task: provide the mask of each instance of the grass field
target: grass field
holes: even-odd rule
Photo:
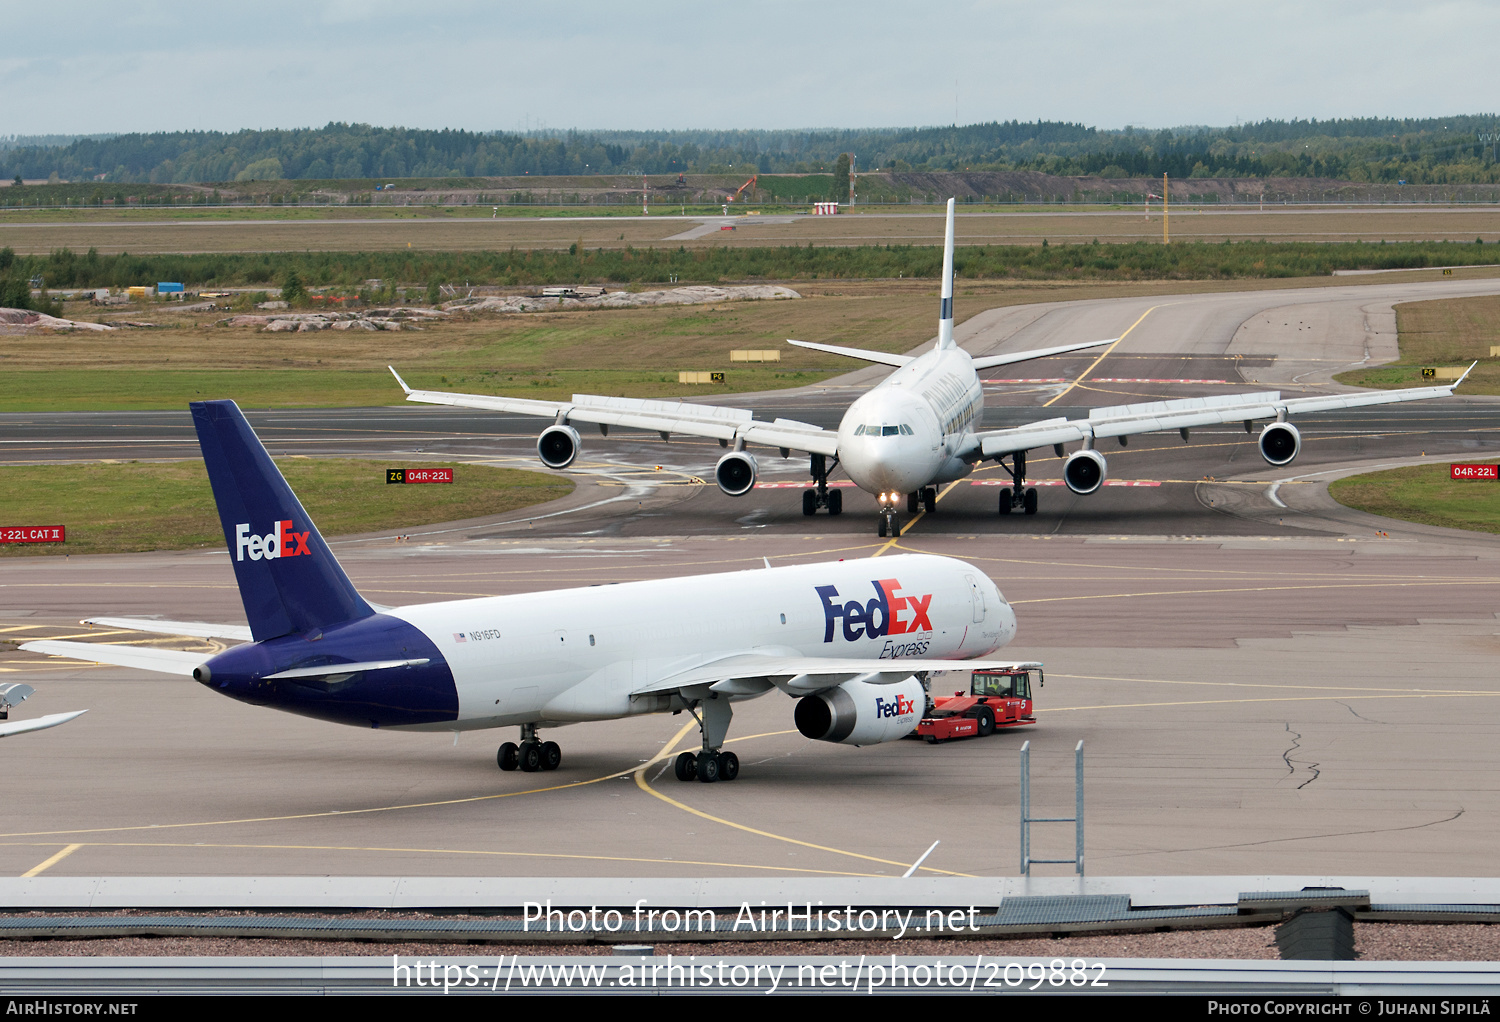
[[[103,553],[222,547],[224,539],[202,461],[0,467],[0,525],[66,525],[67,544],[25,544],[0,546],[0,557],[44,554]],[[385,462],[353,460],[278,459],[278,466],[325,537],[397,529],[491,515],[560,498],[573,490],[571,481],[541,473],[447,462],[455,468],[453,484],[409,486],[385,484]]]
[[[717,396],[811,384],[858,367],[852,360],[785,345],[786,337],[903,353],[933,337],[937,292],[933,280],[797,282],[804,299],[682,307],[572,311],[456,318],[401,332],[260,333],[253,327],[220,327],[224,313],[184,313],[158,306],[103,316],[83,305],[69,305],[64,312],[86,318],[149,318],[165,325],[106,335],[75,333],[11,336],[0,349],[0,412],[183,408],[191,400],[231,398],[250,408],[399,405],[402,395],[384,367],[393,363],[413,387],[545,398],[591,393],[645,397]],[[958,323],[987,308],[1029,303],[1290,287],[1343,286],[1349,278],[1320,277],[1288,280],[1113,282],[960,281],[956,306]],[[772,364],[729,363],[729,350],[737,348],[778,348],[784,361]],[[678,370],[726,371],[724,384],[679,385]],[[1455,271],[1457,277],[1494,271]]]
[[[1330,495],[1341,504],[1384,517],[1444,527],[1500,533],[1500,482],[1473,480],[1451,480],[1448,464],[1413,466],[1346,478],[1329,484]]]
[[[1500,296],[1483,296],[1410,303],[1396,306],[1399,352],[1398,362],[1387,365],[1340,374],[1336,378],[1340,383],[1371,388],[1400,388],[1429,385],[1435,381],[1421,377],[1422,367],[1464,366],[1474,361],[1480,361],[1462,388],[1464,394],[1500,394],[1500,358],[1490,355],[1491,346],[1500,346]]]

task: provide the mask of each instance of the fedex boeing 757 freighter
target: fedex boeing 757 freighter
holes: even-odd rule
[[[556,769],[562,756],[557,744],[539,737],[540,728],[649,713],[689,711],[700,724],[702,750],[677,757],[678,779],[733,780],[740,769],[735,753],[722,751],[735,702],[777,690],[797,699],[794,716],[800,733],[815,740],[866,746],[909,734],[927,708],[927,676],[949,669],[1017,666],[984,658],[1012,639],[1017,624],[1011,608],[988,577],[966,562],[937,556],[899,556],[384,608],[362,599],[233,401],[193,403],[192,412],[249,627],[106,617],[85,622],[163,633],[247,640],[209,658],[190,651],[48,640],[25,643],[26,650],[192,677],[206,687],[243,702],[361,727],[432,732],[519,726],[521,739],[498,747],[500,769]]]

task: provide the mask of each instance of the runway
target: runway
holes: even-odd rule
[[[640,437],[586,437],[577,491],[563,502],[489,520],[418,530],[410,544],[375,535],[332,544],[362,593],[386,605],[696,573],[917,551],[964,557],[990,574],[1017,609],[1021,633],[1006,653],[1048,664],[1036,728],[934,747],[906,741],[861,750],[806,741],[793,731],[791,701],[775,693],[737,708],[730,741],[745,769],[733,784],[679,784],[657,757],[688,736],[681,716],[559,728],[564,764],[555,774],[501,774],[493,747],[511,734],[413,735],[353,730],[236,704],[186,680],[0,652],[0,677],[38,687],[17,717],[88,707],[78,722],[0,744],[12,793],[0,839],[0,872],[54,876],[228,874],[669,876],[899,874],[935,839],[943,842],[923,871],[1007,875],[1017,868],[1016,751],[1030,737],[1037,809],[1071,808],[1073,746],[1086,743],[1089,870],[1102,875],[1316,873],[1477,876],[1493,873],[1496,657],[1500,650],[1500,538],[1386,523],[1332,506],[1311,474],[1413,459],[1484,458],[1500,450],[1495,400],[1459,399],[1303,418],[1304,450],[1294,465],[1270,470],[1238,427],[1140,439],[1108,452],[1112,478],[1132,482],[1083,499],[1050,485],[1036,517],[994,515],[993,471],[959,482],[894,545],[874,536],[873,501],[852,495],[842,518],[803,518],[796,493],[807,463],[760,451],[763,485],[737,501],[704,484],[718,445]],[[1077,412],[1095,404],[1263,388],[1302,393],[1357,349],[1382,358],[1383,308],[1416,292],[1381,286],[1178,299],[1140,319],[1149,299],[997,311],[972,318],[959,333],[976,354],[1136,329],[1099,365],[1091,352],[1012,374],[1058,382],[993,384],[986,426]],[[188,620],[243,621],[223,552],[0,560],[0,640],[71,636],[192,647],[192,641],[84,631],[83,614],[154,614]],[[536,423],[443,408],[250,413],[273,452],[532,463]],[[3,462],[193,457],[191,426],[182,413],[0,416]],[[814,393],[748,396],[758,413],[834,425],[859,377]],[[1070,854],[1069,827],[1037,834],[1035,855]],[[1039,480],[1058,476],[1051,453],[1031,463]]]

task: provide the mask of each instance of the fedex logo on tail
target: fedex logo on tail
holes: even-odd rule
[[[867,601],[852,600],[840,602],[837,586],[815,586],[822,601],[825,617],[825,642],[833,642],[837,622],[841,621],[843,637],[849,641],[867,638],[932,631],[928,613],[933,594],[903,596],[898,594],[901,588],[898,579],[888,579],[870,582],[877,596]]]
[[[307,556],[311,554],[307,542],[311,530],[303,532],[292,531],[293,522],[289,520],[276,521],[274,530],[266,535],[252,534],[248,523],[236,524],[236,561],[244,561],[248,553],[250,560],[276,559],[284,557]]]

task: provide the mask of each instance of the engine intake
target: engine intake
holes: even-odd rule
[[[1264,427],[1258,439],[1258,447],[1264,460],[1272,466],[1282,466],[1291,462],[1300,451],[1300,433],[1292,424],[1285,422],[1273,422]]]
[[[1105,458],[1093,449],[1084,449],[1076,452],[1067,458],[1063,470],[1063,480],[1069,489],[1080,495],[1088,495],[1098,490],[1104,483],[1107,477],[1107,464]]]
[[[568,467],[576,458],[581,446],[581,440],[578,432],[569,425],[557,424],[548,428],[541,433],[537,442],[538,455],[543,464],[552,469],[562,469]]]
[[[748,492],[755,486],[758,468],[753,456],[742,451],[736,451],[723,455],[716,465],[714,476],[716,483],[725,494],[732,496],[741,496]]]
[[[879,685],[855,679],[834,688],[804,697],[795,707],[794,718],[799,732],[810,739],[857,746],[877,744],[901,738],[913,730],[926,709],[926,693],[914,676],[897,684]]]

